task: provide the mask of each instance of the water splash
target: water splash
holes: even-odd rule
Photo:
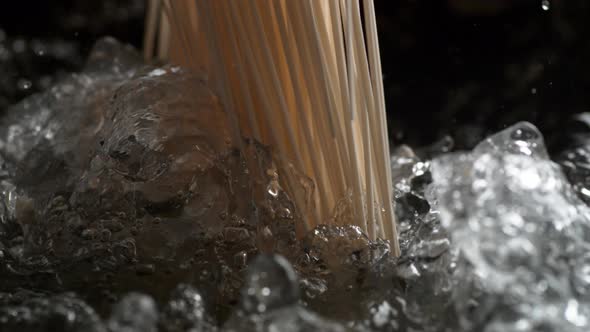
[[[564,331],[585,331],[588,327],[588,298],[575,289],[589,287],[584,276],[587,269],[587,253],[590,246],[590,208],[579,200],[558,166],[548,158],[540,132],[529,123],[519,123],[485,140],[470,153],[449,154],[435,159],[432,166],[437,202],[445,228],[450,232],[453,244],[460,249],[462,258],[457,276],[463,286],[456,290],[456,304],[464,328],[475,329],[485,323],[486,331],[503,331],[508,330],[531,331],[541,328]],[[478,303],[475,308],[469,308],[470,303]]]

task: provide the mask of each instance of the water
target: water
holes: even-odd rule
[[[241,297],[240,307],[227,322],[223,327],[223,331],[340,331],[345,331],[344,327],[324,319],[306,309],[299,304],[299,290],[295,272],[285,258],[275,255],[260,255],[252,262],[248,271]]]
[[[10,293],[0,293],[0,301],[1,305],[0,314],[0,330],[5,331],[14,331],[18,330],[25,331],[80,331],[105,332],[106,330],[100,318],[93,309],[84,302],[72,294],[49,295],[49,294],[23,290],[16,290]]]
[[[273,149],[245,139],[241,153],[231,137],[231,126],[221,102],[209,89],[204,76],[171,66],[145,66],[133,50],[109,38],[98,42],[83,71],[63,78],[54,86],[11,107],[0,120],[0,303],[0,331],[325,331],[587,331],[589,322],[590,257],[588,250],[590,211],[586,204],[588,152],[585,143],[560,158],[560,166],[549,159],[541,133],[531,124],[519,123],[482,141],[470,152],[453,152],[449,138],[423,150],[400,146],[392,154],[393,185],[402,256],[393,259],[387,241],[372,241],[355,226],[321,225],[301,235],[295,231],[303,216],[280,186],[280,177],[288,171],[300,176],[303,190],[310,188],[309,180],[294,170],[275,166]]]
[[[74,71],[80,67],[83,61],[77,43],[59,38],[41,40],[37,39],[27,40],[20,38],[9,38],[0,27],[0,70],[3,74],[0,80],[0,111],[3,111],[15,102],[35,92],[43,91],[65,76],[65,71]]]
[[[434,159],[432,166],[436,200],[443,224],[450,233],[452,242],[461,252],[457,277],[464,286],[456,291],[458,313],[470,312],[459,317],[464,328],[491,331],[541,330],[552,331],[584,331],[588,329],[588,305],[585,290],[589,285],[584,277],[587,267],[587,253],[590,243],[590,208],[579,199],[557,164],[550,160],[544,147],[541,133],[529,123],[519,123],[483,141],[471,153],[451,154]]]
[[[118,303],[114,306],[112,314],[107,323],[108,329],[112,331],[133,332],[145,331],[148,332],[155,332],[157,329],[158,313],[155,301],[150,297],[146,295],[132,293],[127,295]]]
[[[159,321],[160,328],[165,331],[213,331],[215,328],[205,306],[204,299],[197,289],[189,285],[181,284],[172,292],[171,298],[162,310]]]

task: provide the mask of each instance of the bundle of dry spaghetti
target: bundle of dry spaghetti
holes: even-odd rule
[[[336,206],[344,200],[349,200],[355,224],[361,227],[371,239],[380,238],[390,240],[394,255],[399,253],[392,201],[391,172],[379,49],[373,0],[150,0],[145,44],[147,56],[154,54],[173,63],[204,71],[233,119],[236,137],[250,137],[271,146],[316,183],[316,189],[313,193],[314,211],[306,220],[307,229],[330,221]],[[295,185],[296,177],[287,175],[281,178],[281,184],[287,191]],[[303,197],[292,195],[296,205],[306,204]]]

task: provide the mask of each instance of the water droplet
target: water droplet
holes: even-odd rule
[[[18,89],[24,91],[29,90],[32,86],[32,82],[29,80],[24,78],[20,78],[17,82]]]
[[[123,298],[119,303],[115,305],[113,312],[108,322],[109,330],[116,331],[156,331],[156,326],[158,319],[158,313],[155,301],[149,296],[136,293],[130,293]]]
[[[279,190],[278,182],[277,182],[273,180],[268,184],[267,189],[268,192],[271,196],[276,197],[278,196]]]
[[[162,315],[160,319],[161,326],[166,326],[166,331],[207,331],[213,329],[208,324],[208,319],[203,298],[198,290],[189,285],[181,284],[172,293],[171,299],[162,311]]]
[[[513,130],[511,134],[511,138],[515,140],[528,141],[532,141],[536,140],[540,138],[540,135],[537,129],[525,123],[522,123]]]
[[[234,263],[239,267],[244,267],[247,265],[248,257],[248,253],[245,251],[241,251],[234,255]]]
[[[550,1],[548,0],[542,0],[542,8],[544,11],[548,11],[550,8]]]
[[[18,39],[14,41],[12,45],[12,48],[15,53],[21,53],[25,51],[26,47],[27,46],[25,41],[21,39]]]
[[[271,288],[265,287],[264,287],[261,292],[262,296],[269,296],[271,292],[270,289]]]
[[[34,53],[38,56],[42,56],[46,55],[47,51],[47,48],[45,44],[38,40],[33,40],[31,44],[31,47]]]
[[[161,76],[167,73],[166,70],[159,68],[152,70],[148,75],[148,76],[153,77]]]
[[[295,273],[289,263],[283,257],[275,255],[259,255],[249,267],[245,281],[246,285],[242,295],[242,305],[245,310],[249,312],[256,312],[260,313],[291,305],[297,302],[299,298],[299,290]]]

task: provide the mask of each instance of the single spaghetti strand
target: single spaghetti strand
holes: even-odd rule
[[[382,72],[378,39],[374,4],[373,0],[364,0],[365,23],[368,42],[368,52],[371,59],[371,72],[373,79],[377,100],[377,121],[381,126],[381,140],[378,142],[382,144],[382,152],[383,160],[379,163],[380,167],[384,167],[386,177],[385,182],[387,195],[384,199],[383,203],[388,222],[390,223],[386,223],[386,238],[392,240],[392,248],[394,255],[398,256],[400,252],[396,226],[395,216],[393,212],[393,194],[391,168],[389,164],[389,141],[387,135],[387,127]]]

